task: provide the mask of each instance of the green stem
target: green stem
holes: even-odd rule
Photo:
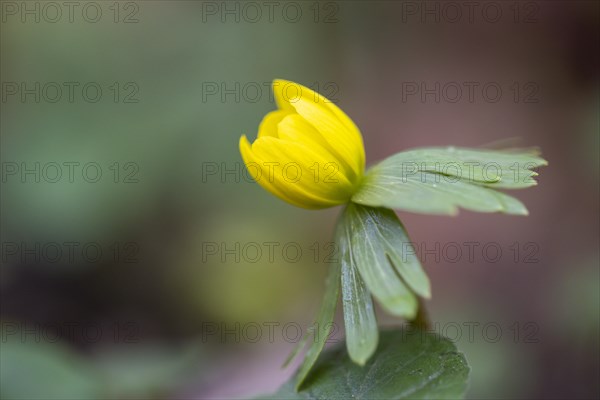
[[[422,330],[430,330],[432,325],[424,302],[423,298],[417,296],[418,302],[418,309],[417,314],[414,319],[409,322],[415,328]]]

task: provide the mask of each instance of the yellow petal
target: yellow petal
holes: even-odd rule
[[[256,181],[265,189],[274,195],[289,203],[298,207],[306,208],[305,206],[295,201],[284,194],[266,179],[261,179],[264,174],[262,168],[264,167],[261,162],[254,155],[252,151],[251,145],[244,134],[240,138],[239,146],[242,157],[249,173],[255,181]],[[260,169],[260,176],[256,175]]]
[[[351,182],[357,182],[357,176],[354,170],[344,159],[339,157],[339,152],[328,143],[320,132],[304,118],[298,114],[287,114],[278,125],[278,137],[283,140],[291,142],[303,143],[310,148],[320,153],[329,160],[338,164],[342,174]]]
[[[256,140],[252,146],[252,151],[255,157],[265,166],[265,170],[270,169],[263,179],[269,179],[274,186],[288,197],[300,202],[306,201],[311,204],[323,207],[346,203],[353,192],[353,185],[343,174],[336,162],[326,158],[321,154],[301,143],[289,142],[271,137],[265,137]]]
[[[258,138],[267,136],[278,137],[277,131],[278,131],[277,126],[285,116],[289,115],[289,112],[280,110],[278,110],[267,113],[259,125],[258,134]]]
[[[298,114],[288,114],[279,122],[277,127],[278,133],[278,137],[283,140],[289,142],[301,143],[317,152],[321,153],[323,157],[328,159],[329,161],[338,162],[337,157],[329,149],[329,145],[323,137],[314,127]]]
[[[288,112],[290,107],[314,126],[327,142],[330,148],[338,158],[343,159],[352,169],[355,176],[360,177],[364,170],[365,162],[364,147],[361,134],[349,117],[330,101],[323,96],[301,85],[286,80],[275,80],[273,86],[278,105],[283,109],[282,104]],[[292,97],[292,93],[300,93],[300,97]]]
[[[272,88],[274,95],[275,100],[277,105],[279,109],[286,111],[294,112],[294,108],[290,103],[290,101],[301,95],[302,90],[295,83],[288,81],[276,79],[272,84]]]

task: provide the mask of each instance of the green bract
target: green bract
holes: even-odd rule
[[[377,164],[368,170],[358,190],[339,218],[334,238],[339,248],[339,262],[332,266],[327,282],[326,294],[315,323],[315,331],[304,337],[291,357],[309,342],[308,350],[296,378],[296,387],[300,388],[323,348],[332,328],[336,305],[341,287],[347,348],[350,359],[356,364],[365,365],[377,349],[379,336],[372,297],[376,299],[387,313],[413,320],[418,312],[418,297],[430,298],[430,284],[403,225],[390,207],[414,212],[455,215],[459,207],[473,211],[527,215],[527,209],[519,200],[494,189],[514,189],[525,188],[536,184],[534,168],[548,164],[532,149],[503,151],[464,149],[450,147],[419,149],[398,153]]]
[[[456,214],[459,207],[478,212],[501,212],[509,214],[526,215],[528,210],[518,199],[492,189],[518,189],[532,186],[536,184],[534,177],[538,174],[531,169],[548,164],[539,157],[534,149],[525,149],[509,151],[478,150],[449,147],[447,148],[423,148],[398,153],[388,158],[369,169],[358,192],[352,197],[352,201],[360,204],[381,207],[386,207],[414,212],[436,214]]]
[[[378,332],[371,295],[375,297],[387,311],[392,314],[411,319],[415,317],[418,305],[416,295],[430,297],[430,284],[411,245],[403,226],[395,214],[390,209],[367,207],[351,203],[345,209],[339,220],[335,236],[336,242],[339,246],[339,263],[332,266],[327,282],[326,294],[314,325],[316,329],[298,376],[298,387],[302,383],[323,347],[331,330],[341,284],[348,353],[353,361],[361,365],[365,364],[377,347]],[[305,339],[299,345],[297,350],[305,345]]]

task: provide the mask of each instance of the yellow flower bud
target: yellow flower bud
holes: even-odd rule
[[[334,104],[323,96],[299,84],[283,80],[274,80],[273,90],[278,110],[268,113],[259,126],[257,139],[251,145],[245,135],[241,136],[239,144],[242,157],[250,174],[262,187],[283,200],[298,207],[313,209],[325,208],[347,203],[355,192],[363,176],[365,165],[365,155],[361,133],[351,119]]]

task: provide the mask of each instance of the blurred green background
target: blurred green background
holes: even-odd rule
[[[364,1],[326,2],[195,2],[191,1],[73,2],[72,9],[60,2],[2,2],[1,47],[2,268],[1,273],[1,393],[3,398],[245,398],[275,390],[294,370],[279,367],[294,344],[297,329],[308,327],[321,298],[334,222],[339,210],[307,211],[288,206],[245,178],[237,143],[243,132],[253,138],[263,115],[275,108],[268,85],[275,77],[296,81],[328,95],[356,121],[364,136],[368,164],[409,147],[447,145],[475,147],[517,136],[523,146],[539,145],[550,165],[541,171],[538,187],[515,193],[531,210],[528,218],[462,212],[457,218],[399,214],[414,241],[425,249],[422,260],[434,286],[428,312],[441,333],[454,337],[472,367],[469,398],[589,398],[599,396],[599,300],[598,3],[582,1],[464,3]],[[503,252],[497,261],[476,252],[474,258],[435,257],[435,247],[456,242],[463,249],[466,242],[495,243]],[[474,98],[443,91],[475,82]],[[503,91],[494,102],[480,89],[490,83]],[[415,83],[438,93],[409,95],[405,89]],[[402,323],[378,312],[382,326]],[[270,258],[268,243],[277,243]],[[253,341],[257,324],[261,338]]]

